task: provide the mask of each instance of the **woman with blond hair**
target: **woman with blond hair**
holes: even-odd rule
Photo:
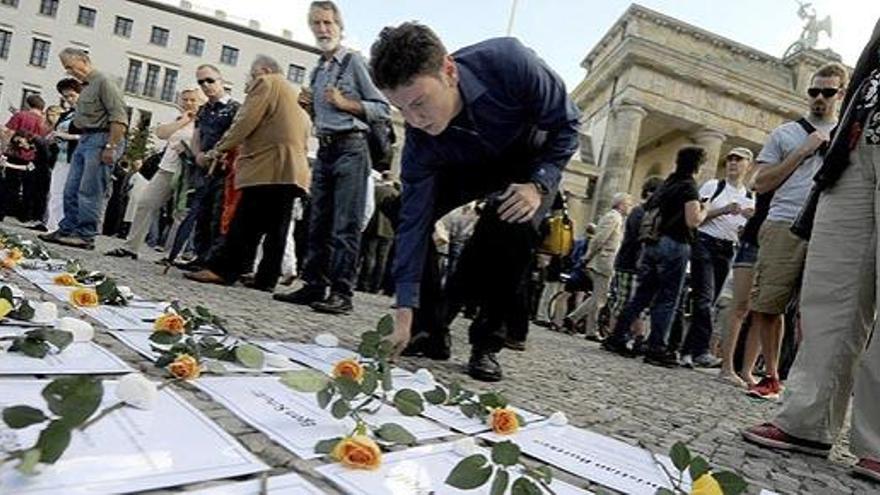
[[[159,169],[146,187],[138,203],[127,240],[122,246],[104,253],[108,256],[138,258],[139,252],[144,243],[155,215],[170,198],[173,191],[174,179],[181,171],[181,153],[186,151],[184,143],[190,143],[193,137],[195,117],[199,107],[207,100],[199,88],[189,88],[181,91],[180,98],[181,114],[175,121],[157,126],[155,133],[158,138],[166,141],[167,145],[159,165]]]

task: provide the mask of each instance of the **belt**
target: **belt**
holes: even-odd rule
[[[718,238],[702,232],[698,231],[697,236],[706,240],[712,242],[723,245],[727,247],[733,247],[736,243],[733,241]]]
[[[85,128],[87,129],[82,129],[80,130],[81,134],[94,134],[105,133],[109,132],[109,128]]]
[[[365,135],[365,131],[359,130],[349,130],[326,135],[318,136],[318,141],[321,146],[328,146],[354,138],[363,138]]]

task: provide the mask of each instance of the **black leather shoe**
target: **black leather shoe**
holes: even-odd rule
[[[274,289],[274,286],[270,286],[262,284],[257,283],[252,277],[250,280],[242,280],[241,282],[243,286],[247,288],[271,293]]]
[[[273,295],[273,299],[278,301],[301,305],[310,305],[314,303],[322,301],[325,299],[324,290],[319,290],[307,285],[294,291],[284,294],[279,293]]]
[[[79,249],[91,250],[95,250],[94,240],[88,240],[73,236],[67,237],[62,236],[55,241],[58,244]]]
[[[498,362],[495,353],[473,350],[468,365],[468,372],[471,377],[477,380],[489,382],[497,382],[502,380],[502,370],[501,366]]]
[[[671,368],[675,368],[679,366],[679,359],[678,354],[674,351],[657,350],[657,351],[650,350],[645,353],[644,362],[652,365]]]
[[[509,339],[505,341],[505,348],[520,352],[526,351],[526,342],[522,341],[512,340]]]
[[[324,301],[319,301],[310,305],[312,309],[320,313],[335,314],[348,314],[354,309],[350,298],[334,293]]]
[[[122,258],[130,258],[134,260],[138,260],[138,255],[135,253],[124,248],[120,247],[103,253],[107,256]]]
[[[426,357],[433,360],[449,360],[451,356],[451,338],[449,333],[445,333],[441,336],[432,336],[425,332],[422,332],[415,335],[402,353],[403,356],[418,357]]]
[[[59,230],[55,230],[55,231],[43,234],[39,234],[37,237],[41,240],[45,242],[58,244],[60,239],[65,235]]]
[[[200,271],[204,269],[204,264],[201,260],[197,259],[188,262],[182,263],[174,263],[174,266],[179,269],[184,271],[195,272]]]

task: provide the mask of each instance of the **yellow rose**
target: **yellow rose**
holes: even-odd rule
[[[13,259],[7,257],[3,259],[2,264],[3,268],[9,269],[13,269],[16,265],[16,261],[12,260]]]
[[[354,359],[344,359],[335,364],[331,375],[336,378],[345,376],[359,383],[362,381],[364,374],[364,369],[362,365]]]
[[[73,291],[70,296],[70,301],[74,306],[81,307],[96,307],[99,303],[98,295],[94,289],[86,288],[78,288]]]
[[[78,286],[79,284],[73,274],[67,273],[63,273],[53,278],[53,282],[57,285],[66,286]]]
[[[13,306],[7,299],[3,298],[0,301],[0,318],[3,318],[13,310]]]
[[[165,314],[157,318],[154,324],[154,330],[158,332],[163,332],[173,334],[183,334],[186,330],[186,322],[184,318],[178,314],[168,313],[170,314]]]
[[[382,458],[381,450],[374,440],[365,435],[355,435],[344,438],[338,442],[331,452],[331,457],[345,466],[356,469],[375,470],[380,467]]]
[[[504,435],[508,435],[516,433],[520,427],[518,418],[515,412],[508,408],[497,408],[491,411],[489,418],[489,424],[495,434]]]
[[[12,248],[9,252],[8,251],[7,258],[12,260],[13,262],[17,263],[23,259],[24,257],[23,253],[20,249],[16,248]]]
[[[695,481],[692,484],[690,495],[724,495],[721,486],[711,474],[707,473],[701,476]]]
[[[168,367],[170,373],[177,379],[190,380],[198,378],[201,372],[201,368],[197,360],[189,354],[180,354]]]

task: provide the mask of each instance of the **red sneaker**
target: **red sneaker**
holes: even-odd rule
[[[853,472],[858,475],[869,479],[880,484],[880,461],[867,458],[861,458],[853,468]]]
[[[765,377],[757,384],[749,388],[748,393],[750,396],[767,400],[777,400],[784,389],[784,388],[779,380]]]
[[[811,455],[822,457],[828,457],[832,445],[819,442],[798,438],[790,435],[769,422],[746,429],[742,431],[742,436],[747,441],[765,447],[773,449],[795,451]],[[874,471],[873,476],[880,476],[880,471]],[[874,462],[875,470],[879,464]]]

